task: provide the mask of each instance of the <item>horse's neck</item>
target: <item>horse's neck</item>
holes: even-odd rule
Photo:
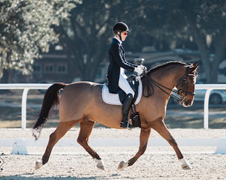
[[[183,75],[184,73],[184,67],[182,66],[174,66],[176,67],[168,68],[167,67],[160,70],[152,74],[151,77],[159,83],[168,88],[173,89],[177,84]]]

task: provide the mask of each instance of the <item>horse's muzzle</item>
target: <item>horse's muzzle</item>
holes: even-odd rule
[[[192,106],[193,102],[194,101],[188,100],[190,101],[185,101],[181,104],[185,107],[189,107]]]

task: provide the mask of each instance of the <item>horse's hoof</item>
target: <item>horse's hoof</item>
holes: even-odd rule
[[[35,169],[36,170],[37,170],[43,166],[42,162],[39,160],[37,162],[36,160]]]
[[[189,163],[186,159],[183,158],[183,159],[178,160],[183,164],[181,166],[183,170],[191,170],[192,169]]]
[[[181,166],[183,170],[191,170],[192,168],[188,165],[183,165]]]
[[[101,170],[105,170],[103,162],[100,160],[97,164],[97,168]]]
[[[105,172],[104,164],[101,160],[95,159],[95,160],[97,163],[97,168],[101,170],[104,170]]]
[[[118,170],[124,169],[124,168],[128,167],[128,162],[121,161],[118,167]]]

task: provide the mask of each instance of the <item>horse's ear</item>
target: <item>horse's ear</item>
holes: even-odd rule
[[[197,62],[195,62],[194,61],[193,66],[199,66]]]
[[[199,66],[197,62],[194,62],[192,65],[192,69],[191,67],[192,71],[197,71],[197,70]]]

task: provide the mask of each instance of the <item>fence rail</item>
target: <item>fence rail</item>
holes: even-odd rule
[[[0,84],[0,90],[3,89],[3,90],[6,89],[22,89],[23,91],[22,95],[21,110],[21,125],[22,129],[26,129],[26,117],[27,101],[27,95],[29,90],[32,89],[47,89],[53,84]]]
[[[0,84],[0,90],[3,89],[22,89],[23,91],[22,95],[21,112],[21,125],[22,129],[26,129],[26,117],[27,99],[27,95],[29,90],[32,89],[47,89],[53,84]],[[203,89],[207,90],[205,95],[204,104],[204,129],[208,129],[209,125],[209,100],[210,94],[212,90],[221,89],[221,90],[226,89],[226,84],[197,84],[196,87],[196,89]]]

